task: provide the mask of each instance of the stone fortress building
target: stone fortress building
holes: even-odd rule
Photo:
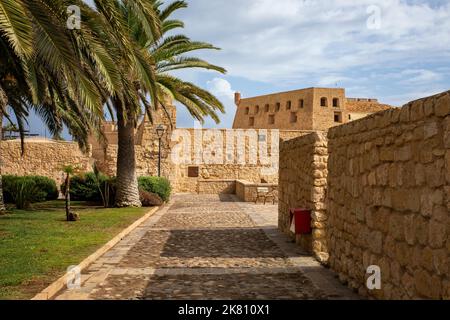
[[[240,93],[235,93],[235,102],[237,106],[237,110],[233,126],[234,129],[269,129],[292,130],[306,130],[325,131],[332,127],[356,120],[377,112],[387,110],[393,107],[388,105],[379,103],[377,99],[357,98],[347,98],[343,88],[308,88],[291,91],[271,94],[255,97],[242,99]]]
[[[162,142],[162,175],[170,180],[175,192],[212,193],[241,193],[242,198],[251,201],[255,195],[257,186],[266,185],[273,189],[277,189],[278,177],[278,140],[287,140],[306,135],[317,130],[325,131],[334,126],[380,111],[390,108],[374,99],[351,99],[345,97],[345,88],[310,88],[243,99],[236,92],[236,101],[237,109],[232,129],[209,130],[181,129],[176,128],[177,108],[171,101],[167,101],[168,115],[161,110],[155,114],[153,124],[144,119],[135,131],[137,176],[157,174],[158,142],[156,127],[162,124],[166,129]],[[55,158],[53,149],[62,143],[41,141],[35,143],[30,139],[28,143],[30,147],[24,158],[20,158],[20,143],[13,141],[3,142],[3,174],[19,174],[36,173],[48,176],[60,182],[63,176],[59,169],[68,163],[78,165],[86,171],[95,163],[102,172],[111,176],[116,175],[116,161],[118,148],[117,135],[117,125],[113,122],[105,122],[103,129],[107,143],[99,143],[96,137],[91,137],[89,141],[91,146],[89,154],[83,155],[74,144],[66,142],[61,145],[63,149],[70,149],[70,152],[59,153]],[[181,143],[185,143],[191,154],[208,152],[222,156],[225,160],[212,163],[201,161],[194,157],[180,164],[172,162],[172,151]],[[260,158],[253,162],[248,160],[250,154],[257,154],[261,152],[263,144],[270,158],[270,163],[265,163]],[[245,163],[241,162],[237,153],[240,143],[244,143]],[[231,156],[229,148],[230,142],[233,147]],[[202,150],[194,150],[196,145]],[[225,155],[233,159],[225,159]]]
[[[258,186],[278,191],[278,227],[307,251],[338,274],[341,281],[362,295],[380,299],[450,299],[450,91],[410,102],[401,108],[392,108],[373,99],[346,98],[344,89],[312,88],[245,99],[236,94],[237,110],[232,130],[176,129],[176,108],[173,104],[169,111],[170,119],[161,112],[156,115],[153,125],[144,120],[136,130],[136,175],[157,175],[158,143],[156,128],[160,123],[167,127],[162,143],[162,175],[170,179],[175,193],[235,194],[244,201],[254,201]],[[1,141],[2,174],[37,174],[47,176],[61,182],[63,165],[73,164],[89,172],[95,162],[105,174],[115,175],[117,151],[117,132],[115,123],[105,123],[106,144],[99,144],[96,139],[91,139],[91,151],[87,154],[82,154],[75,143],[28,139],[25,157],[20,155],[20,141]],[[308,234],[293,234],[290,212],[291,208],[306,208],[310,211],[312,233]],[[366,286],[367,270],[371,266],[379,266],[382,279],[382,289],[368,290]],[[172,156],[181,145],[193,156],[182,163],[174,163]],[[271,162],[247,160],[251,154],[260,154],[261,150],[270,154]],[[200,161],[206,152],[221,160],[217,162]],[[237,155],[239,147],[245,151],[245,161],[241,163]]]

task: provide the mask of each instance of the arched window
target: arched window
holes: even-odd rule
[[[258,114],[260,109],[259,105],[257,105],[255,109],[255,114]]]
[[[248,106],[245,110],[245,114],[248,115],[250,110],[250,109]]]
[[[281,104],[278,102],[277,104],[276,102],[276,106],[275,110],[276,112],[280,111]]]
[[[269,112],[270,105],[268,104],[266,104],[265,107],[265,112]]]
[[[327,107],[328,106],[328,102],[326,97],[322,97],[320,101],[320,105],[323,107]]]
[[[337,98],[333,98],[333,107],[337,107],[336,108],[340,107],[339,99]]]

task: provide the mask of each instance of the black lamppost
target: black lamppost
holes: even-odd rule
[[[162,176],[161,175],[161,140],[165,132],[165,128],[163,125],[159,125],[156,129],[157,137],[158,135],[159,144],[158,149],[159,147],[158,154],[158,177]]]

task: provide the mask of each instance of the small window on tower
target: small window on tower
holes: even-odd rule
[[[259,105],[257,105],[255,109],[255,114],[258,114],[260,109]]]
[[[342,123],[342,113],[338,112],[335,112],[334,115],[334,122],[338,123]]]
[[[245,110],[245,114],[248,115],[250,110],[250,109],[248,106]]]
[[[275,110],[276,112],[280,111],[281,104],[280,103],[276,103],[276,107]]]
[[[266,104],[265,107],[265,112],[269,112],[270,105],[268,104]]]
[[[290,119],[290,123],[296,123],[297,121],[297,113],[295,112],[291,112]]]
[[[291,109],[292,104],[291,101],[287,101],[286,105],[286,109],[288,110],[292,110]]]
[[[302,109],[304,108],[304,101],[305,100],[301,99],[299,101],[299,108]]]
[[[321,101],[320,103],[321,107],[326,107],[328,106],[328,102],[326,97],[322,97],[320,101]]]
[[[270,125],[275,124],[275,115],[269,115],[268,122]]]
[[[333,101],[333,107],[337,107],[336,108],[340,107],[339,100],[338,98],[334,98]]]

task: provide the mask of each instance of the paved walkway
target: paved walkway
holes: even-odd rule
[[[311,257],[302,253],[301,249],[277,230],[277,206],[269,205],[264,206],[238,202],[234,196],[176,195],[170,203],[145,222],[89,267],[82,275],[82,289],[67,290],[60,293],[55,299],[335,299],[358,298],[353,293],[339,283],[330,271],[322,267]]]

